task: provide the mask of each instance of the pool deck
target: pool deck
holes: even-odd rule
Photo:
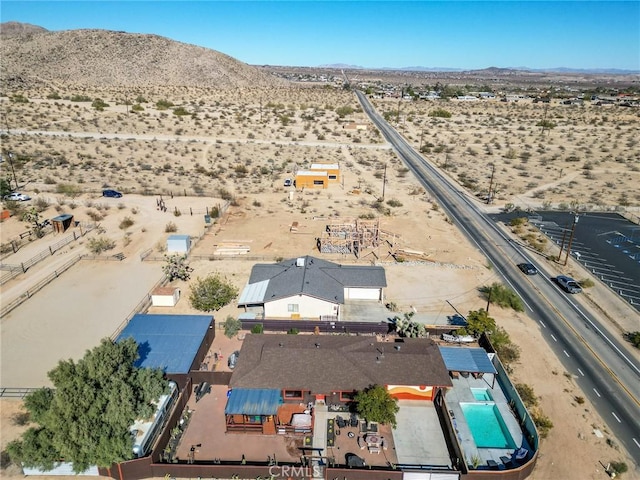
[[[454,421],[454,425],[468,465],[472,465],[472,460],[475,456],[480,459],[479,466],[487,466],[490,461],[494,462],[499,466],[503,465],[500,457],[512,457],[515,449],[493,448],[478,448],[463,413],[460,403],[477,403],[484,404],[489,402],[475,398],[471,389],[476,388],[487,389],[491,395],[517,448],[523,445],[524,437],[517,419],[512,412],[507,400],[497,380],[493,383],[493,374],[486,374],[481,378],[475,378],[470,375],[466,378],[462,377],[452,380],[453,388],[448,391],[445,397],[447,404]]]

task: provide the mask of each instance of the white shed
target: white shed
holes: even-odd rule
[[[191,242],[191,238],[187,235],[170,235],[167,240],[167,253],[181,253],[186,254],[190,250]]]
[[[152,291],[152,306],[161,306],[172,307],[176,305],[180,298],[180,289],[177,287],[164,286],[166,287],[158,287]]]

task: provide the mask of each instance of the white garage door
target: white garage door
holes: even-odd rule
[[[403,480],[459,480],[459,474],[451,472],[435,472],[431,473],[423,472],[403,472]]]
[[[360,300],[380,300],[380,289],[376,288],[345,288],[345,299]]]

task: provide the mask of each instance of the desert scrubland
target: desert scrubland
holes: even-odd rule
[[[381,228],[394,234],[394,246],[384,246],[360,261],[381,261],[387,268],[387,298],[404,311],[414,308],[421,314],[446,316],[448,300],[464,312],[485,306],[476,289],[496,280],[496,275],[408,171],[362,113],[354,95],[346,90],[317,86],[230,89],[222,91],[193,87],[105,88],[49,87],[20,92],[0,99],[3,152],[12,152],[17,180],[45,219],[69,211],[79,221],[100,223],[100,234],[116,242],[110,253],[123,252],[123,265],[134,265],[148,248],[160,256],[172,222],[176,232],[202,237],[194,249],[193,278],[219,271],[242,289],[253,263],[239,260],[208,261],[218,244],[239,242],[250,246],[251,254],[267,259],[319,254],[315,244],[328,222],[344,219],[380,219]],[[429,159],[481,200],[487,194],[493,165],[495,193],[493,208],[512,204],[525,208],[563,208],[634,209],[640,206],[640,148],[640,123],[637,109],[551,103],[480,101],[402,101],[381,98],[373,103]],[[533,386],[541,407],[555,426],[543,441],[534,478],[601,479],[604,475],[600,461],[622,460],[633,465],[544,340],[539,328],[527,315],[492,307],[491,313],[521,348],[521,360],[513,365],[513,380]],[[344,181],[325,190],[295,190],[283,188],[283,180],[313,163],[340,163]],[[15,423],[16,403],[2,400],[2,447],[23,428]],[[2,223],[3,245],[28,227],[17,215]],[[205,210],[226,202],[231,204],[222,218],[206,231],[201,218]],[[103,187],[124,191],[124,197],[110,203],[98,198]],[[28,274],[3,286],[3,295],[19,291]],[[19,339],[28,355],[33,354],[29,335],[39,335],[35,327]],[[194,313],[185,295],[173,312]],[[238,312],[232,304],[215,313],[217,320]],[[73,250],[59,255],[86,252],[88,242],[82,239]],[[134,306],[140,299],[119,291],[120,299]],[[344,263],[356,258],[335,254],[322,257]],[[28,302],[48,303],[45,289]],[[156,202],[161,195],[167,203],[168,212],[158,211]],[[366,131],[344,128],[351,122],[367,124]],[[2,322],[20,322],[20,308]],[[556,125],[543,131],[537,124],[544,118]],[[433,116],[436,110],[447,110],[451,118]],[[405,262],[396,263],[390,255],[392,248]],[[98,291],[85,302],[101,302]],[[545,267],[552,273],[556,267],[551,261]],[[195,209],[198,220],[194,221],[188,210]],[[122,228],[126,216],[134,222]],[[65,274],[54,283],[64,284]],[[113,319],[114,329],[123,318]],[[49,236],[33,242],[51,241]]]

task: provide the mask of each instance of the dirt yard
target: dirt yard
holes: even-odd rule
[[[288,98],[257,98],[205,99],[196,118],[175,117],[146,105],[143,115],[127,114],[122,104],[97,113],[86,104],[42,99],[12,109],[11,129],[66,132],[68,136],[11,134],[3,146],[29,158],[20,164],[17,175],[46,218],[69,212],[80,222],[99,222],[99,228],[2,286],[2,304],[18,297],[60,265],[87,249],[90,238],[104,236],[116,243],[105,255],[123,254],[123,261],[83,260],[2,319],[2,386],[38,386],[46,383],[46,373],[61,358],[78,358],[102,337],[111,335],[161,276],[161,258],[169,231],[200,238],[192,252],[193,279],[219,271],[241,289],[246,283],[252,264],[308,254],[339,262],[380,263],[387,271],[386,301],[396,303],[400,309],[438,318],[454,313],[448,302],[464,313],[485,306],[476,289],[497,279],[482,255],[464,239],[371,127],[363,132],[345,131],[330,105],[355,105],[351,96],[341,92],[327,99],[315,91],[303,93],[293,106]],[[451,125],[428,118],[428,105],[422,107],[421,122],[406,120],[407,134],[417,145],[424,127],[437,163],[451,162],[447,171],[485,179],[481,149],[492,148],[492,162],[512,147],[516,157],[496,169],[501,175],[498,197],[502,203],[591,202],[589,195],[602,192],[602,206],[617,204],[623,191],[634,206],[639,203],[630,186],[637,184],[637,159],[628,145],[638,135],[638,123],[635,117],[584,109],[574,120],[572,110],[550,110],[566,126],[552,130],[544,140],[537,140],[533,126],[541,111],[496,104],[494,114],[481,112],[479,106],[450,105],[455,114]],[[554,427],[542,444],[534,479],[606,479],[600,462],[625,461],[631,470],[622,478],[640,478],[640,472],[607,431],[605,425],[589,403],[578,404],[575,398],[583,395],[547,345],[535,323],[526,316],[492,307],[491,313],[522,349],[520,362],[513,366],[513,379],[533,387]],[[358,261],[353,255],[319,254],[316,243],[329,223],[359,220],[379,221],[386,242],[364,251]],[[344,181],[325,190],[296,190],[282,185],[297,167],[313,162],[339,162],[344,169]],[[25,428],[15,423],[20,401],[1,399],[1,448]],[[62,236],[37,239],[1,261],[15,265],[45,250]],[[16,216],[2,223],[3,245],[28,228]],[[195,313],[188,301],[189,285],[177,282],[184,294],[174,309],[153,307],[150,312]],[[221,259],[215,253],[229,244],[248,246],[250,259]],[[225,215],[207,230],[203,214],[228,202],[232,203]],[[586,155],[585,147],[601,153],[591,169],[566,157]],[[523,151],[549,149],[547,166],[536,160],[523,161]],[[102,199],[98,193],[107,186],[126,192],[122,199]],[[483,122],[499,122],[498,135],[476,131],[481,117]],[[219,322],[239,311],[232,304],[214,313]],[[593,183],[610,174],[613,187]],[[158,210],[159,193],[163,195],[168,211]],[[435,154],[440,143],[453,150]],[[363,120],[362,115],[355,111],[351,119]],[[106,132],[119,139],[99,138]],[[603,295],[599,302],[617,302]],[[134,223],[122,229],[126,217]],[[591,140],[594,132],[607,132]],[[11,468],[1,474],[16,475]],[[598,177],[591,182],[586,172]],[[152,251],[144,262],[139,257]]]

